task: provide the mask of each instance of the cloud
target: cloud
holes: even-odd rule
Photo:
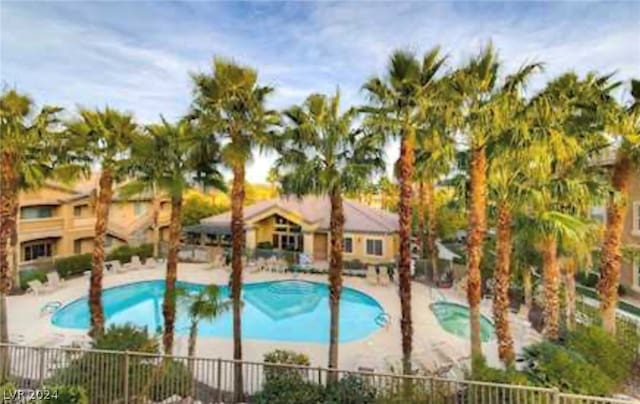
[[[395,48],[407,48],[419,53],[439,44],[450,56],[450,66],[463,62],[491,39],[500,53],[506,72],[516,69],[524,62],[533,60],[546,62],[546,72],[530,83],[533,91],[543,86],[548,79],[570,68],[582,73],[594,70],[605,72],[617,70],[619,80],[640,76],[640,3],[602,2],[532,3],[520,2],[290,2],[268,3],[222,2],[19,2],[3,1],[0,5],[0,80],[32,95],[38,103],[55,103],[73,111],[77,105],[92,107],[108,105],[134,112],[140,122],[154,122],[162,112],[168,119],[176,119],[187,111],[191,96],[190,71],[209,71],[213,55],[224,56],[258,68],[261,81],[277,88],[269,104],[275,108],[284,108],[301,101],[312,92],[332,93],[339,85],[344,105],[364,103],[361,85],[367,78],[384,73],[389,54]],[[250,181],[264,180],[274,156],[257,156],[247,171]],[[390,144],[386,153],[390,162],[397,158],[397,144]]]

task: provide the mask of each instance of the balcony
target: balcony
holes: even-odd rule
[[[18,223],[18,231],[20,235],[20,239],[22,240],[51,237],[61,237],[64,229],[64,217],[49,217],[47,218],[20,219]]]
[[[95,225],[96,218],[93,216],[89,216],[91,217],[84,217],[74,218],[73,221],[72,228],[75,230],[79,230],[88,228],[93,229]]]

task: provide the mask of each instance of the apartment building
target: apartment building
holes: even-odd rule
[[[71,185],[49,182],[38,190],[22,193],[19,197],[20,208],[18,224],[19,265],[24,265],[43,258],[58,257],[91,252],[93,248],[94,230],[96,218],[93,206],[98,182],[98,174],[94,174],[89,178]],[[152,201],[150,195],[143,195],[125,200],[120,197],[116,186],[113,202],[110,209],[105,246],[109,249],[126,243],[135,245],[152,241]],[[168,238],[168,227],[170,219],[170,204],[168,199],[162,199],[159,219],[161,240]]]

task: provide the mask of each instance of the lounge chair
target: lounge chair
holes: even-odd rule
[[[40,294],[45,294],[50,292],[54,290],[49,286],[50,285],[44,284],[40,281],[36,279],[28,282],[28,288],[27,292],[30,292],[37,296]]]
[[[49,285],[53,290],[61,288],[64,286],[64,280],[60,278],[58,272],[51,272],[47,274],[47,281],[48,279],[47,285]]]
[[[124,265],[125,269],[128,270],[137,270],[142,268],[142,264],[139,256],[132,256],[130,262]]]
[[[160,266],[161,262],[152,257],[150,257],[145,260],[145,262],[142,268],[153,269],[154,269]]]
[[[104,263],[104,273],[109,274],[122,273],[127,271],[129,267],[121,265],[120,261],[118,260],[112,260],[114,261],[109,261]]]
[[[374,285],[378,285],[380,281],[379,276],[379,275],[376,271],[376,270],[375,266],[371,265],[367,267],[367,272],[366,279],[369,284]]]

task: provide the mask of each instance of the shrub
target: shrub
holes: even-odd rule
[[[56,259],[54,262],[55,270],[59,273],[61,277],[65,278],[71,275],[80,274],[92,268],[92,254],[88,253],[89,254],[81,254],[63,258]]]
[[[138,255],[142,261],[149,257],[153,255],[153,244],[143,244],[139,246],[123,245],[116,248],[109,253],[106,258],[106,261],[119,260],[122,264],[130,262],[132,256]]]
[[[166,361],[150,369],[149,373],[153,376],[153,380],[149,394],[150,398],[155,401],[162,401],[174,395],[185,397],[190,393],[192,378],[189,370],[183,363],[171,360],[172,361]]]
[[[556,387],[563,391],[589,395],[607,395],[613,391],[615,384],[610,377],[605,374],[597,367],[587,362],[578,354],[558,345],[548,342],[541,342],[525,348],[525,357],[535,365],[528,370],[529,377],[537,384],[549,387]]]
[[[323,402],[324,395],[323,386],[314,383],[296,378],[279,376],[268,378],[263,385],[263,389],[254,396],[251,402],[258,404],[317,404]]]
[[[580,284],[584,286],[586,286],[592,288],[596,287],[599,280],[599,276],[597,273],[593,272],[578,272],[575,276],[576,281]]]
[[[84,388],[78,386],[60,385],[50,385],[43,388],[50,393],[50,396],[43,399],[38,402],[44,404],[88,404],[89,402],[88,397]]]
[[[329,384],[326,389],[324,402],[328,404],[367,404],[375,402],[377,392],[374,386],[366,381],[366,379],[361,376],[353,375],[347,375],[337,382]]]
[[[24,290],[28,290],[28,283],[34,280],[38,280],[44,283],[47,279],[47,271],[39,269],[31,269],[29,270],[24,270],[20,271],[19,275],[20,281],[20,288]]]
[[[281,364],[305,366],[310,366],[310,361],[307,355],[293,351],[276,349],[263,355],[265,363]],[[277,377],[287,377],[296,380],[302,381],[303,377],[308,371],[305,369],[293,369],[281,367],[271,367],[265,366],[265,378],[268,380]]]
[[[0,395],[5,401],[7,397],[12,397],[17,389],[13,383],[6,383],[2,385],[0,385]]]
[[[123,325],[112,325],[107,329],[105,333],[92,342],[92,348],[96,349],[152,353],[159,353],[159,346],[158,342],[154,337],[150,336],[146,328],[139,327],[128,323]]]
[[[513,368],[503,369],[494,368],[487,365],[485,358],[479,358],[474,361],[473,370],[468,376],[469,379],[479,381],[508,384],[521,385],[527,385],[531,384],[528,379],[525,373],[517,371]]]
[[[597,367],[617,384],[624,382],[630,376],[634,358],[622,345],[618,344],[615,338],[611,336],[601,328],[597,326],[580,327],[569,335],[567,343],[568,348],[578,353],[588,362]]]

